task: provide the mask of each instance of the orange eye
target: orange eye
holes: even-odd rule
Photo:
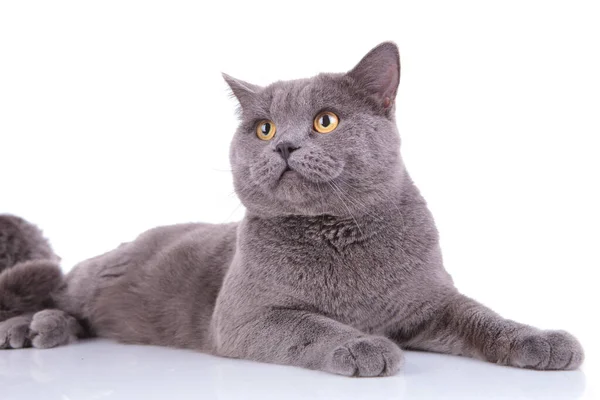
[[[276,126],[272,121],[268,120],[262,120],[257,124],[256,133],[258,138],[265,141],[271,140],[274,136],[276,132]]]
[[[320,133],[329,133],[336,129],[339,123],[339,119],[337,115],[330,111],[326,111],[320,113],[315,117],[313,125],[315,130]]]

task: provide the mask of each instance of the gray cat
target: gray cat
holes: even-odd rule
[[[395,374],[403,366],[403,349],[416,349],[474,357],[500,364],[544,370],[576,369],[583,362],[583,349],[574,337],[563,331],[545,331],[506,319],[458,292],[443,266],[437,231],[425,202],[407,172],[400,155],[400,140],[394,120],[395,98],[400,76],[399,52],[393,43],[383,43],[369,52],[354,69],[344,74],[321,74],[313,78],[281,82],[261,87],[223,75],[240,104],[240,125],[232,140],[230,156],[236,192],[248,211],[241,222],[221,225],[189,224],[155,228],[108,253],[79,263],[65,278],[65,285],[52,294],[57,307],[39,312],[31,318],[20,316],[6,320],[0,326],[4,332],[26,332],[35,347],[45,348],[67,343],[85,334],[128,342],[189,348],[216,355],[297,366],[350,376],[385,376]],[[20,347],[25,344],[5,340],[4,347]]]

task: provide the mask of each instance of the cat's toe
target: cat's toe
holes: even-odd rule
[[[543,370],[569,370],[578,368],[582,364],[584,357],[584,353],[582,348],[578,341],[570,334],[564,331],[542,331],[525,335],[518,339],[513,349],[513,365],[521,367]]]
[[[369,337],[363,338],[353,339],[334,349],[330,357],[329,364],[330,370],[335,373],[348,376],[366,377],[383,376],[387,376],[395,374],[402,366],[404,358],[402,351],[396,344],[385,338],[381,337]]]
[[[0,322],[0,349],[16,349],[30,346],[30,343],[28,339],[30,317],[19,316]]]

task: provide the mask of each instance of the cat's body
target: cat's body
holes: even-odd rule
[[[455,292],[450,277],[442,268],[436,230],[417,231],[419,226],[427,226],[421,219],[431,219],[417,190],[411,190],[407,199],[390,208],[389,215],[379,214],[377,219],[367,215],[339,219],[329,216],[260,218],[249,216],[240,224],[217,225],[203,224],[186,224],[155,228],[110,252],[83,262],[66,276],[68,290],[60,306],[80,319],[88,321],[95,334],[129,342],[190,347],[219,354],[219,343],[216,339],[221,315],[236,310],[235,319],[255,319],[266,309],[276,307],[312,311],[340,321],[364,332],[388,335],[402,328],[408,330],[430,319],[444,297]],[[242,252],[244,247],[262,249],[256,254]],[[411,246],[395,246],[396,239],[407,240]],[[221,311],[213,313],[217,300]],[[411,202],[413,206],[407,208],[405,202]]]
[[[4,347],[23,347],[25,342],[12,345],[9,332],[29,332],[35,347],[52,347],[88,334],[130,342],[190,348],[218,355],[306,367],[351,376],[383,376],[395,373],[402,365],[402,347],[470,356],[502,364],[541,369],[571,369],[580,366],[584,353],[575,338],[563,331],[544,331],[505,319],[457,291],[443,266],[437,230],[423,198],[408,175],[399,154],[399,138],[392,115],[399,76],[398,52],[394,44],[384,43],[373,50],[348,74],[322,74],[311,79],[276,83],[263,88],[225,76],[241,107],[241,124],[233,140],[230,154],[236,191],[248,210],[240,224],[188,224],[156,228],[108,253],[80,263],[65,277],[65,284],[53,293],[57,309],[41,311],[30,318],[19,316],[0,323],[0,347],[5,332]]]

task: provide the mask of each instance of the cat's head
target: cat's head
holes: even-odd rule
[[[403,170],[399,152],[400,141],[394,120],[395,98],[400,78],[400,65],[398,49],[394,43],[385,42],[374,48],[350,71],[344,74],[324,73],[308,79],[276,82],[266,87],[261,87],[223,75],[239,102],[241,122],[231,143],[230,156],[236,192],[247,209],[256,214],[266,216],[289,215],[317,215],[324,214],[343,216],[365,213],[377,203],[390,200],[393,191],[399,184]]]

